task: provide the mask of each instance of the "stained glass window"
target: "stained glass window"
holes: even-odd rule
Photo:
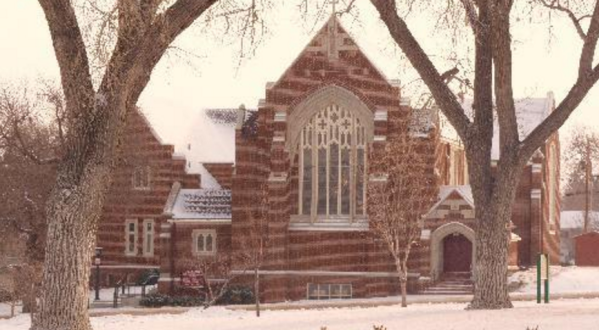
[[[364,127],[358,118],[354,117],[350,111],[333,103],[316,114],[302,130],[299,144],[300,171],[299,214],[309,215],[315,218],[320,218],[332,216],[352,216],[365,214],[365,195],[367,144]]]

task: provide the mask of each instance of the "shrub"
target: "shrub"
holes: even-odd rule
[[[225,305],[244,304],[251,304],[255,302],[253,291],[251,288],[244,286],[231,286],[227,288],[222,296],[217,302],[217,304]]]
[[[192,307],[203,306],[204,302],[204,298],[197,296],[180,296],[172,297],[167,295],[161,294],[150,294],[143,297],[140,301],[140,305],[144,307],[156,308],[161,307],[167,306],[180,307]]]

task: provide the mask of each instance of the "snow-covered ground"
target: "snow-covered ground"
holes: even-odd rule
[[[403,309],[396,305],[372,308],[338,308],[284,311],[265,311],[261,318],[256,318],[252,311],[234,311],[221,307],[214,307],[207,310],[195,309],[183,314],[175,315],[164,314],[140,316],[130,316],[122,315],[91,318],[95,330],[141,329],[148,330],[176,329],[181,330],[211,329],[228,330],[281,330],[320,330],[323,325],[329,330],[371,330],[373,325],[385,325],[389,330],[402,329],[437,330],[441,329],[478,330],[525,330],[529,327],[539,326],[539,330],[561,330],[565,329],[588,330],[596,330],[599,325],[599,299],[592,300],[569,300],[555,301],[548,305],[538,305],[532,302],[515,302],[515,309],[494,311],[464,311],[465,304],[419,304]],[[8,320],[0,320],[0,330],[27,330],[30,324],[29,317],[24,314]]]
[[[371,330],[373,325],[384,324],[388,330],[409,328],[416,329],[503,330],[508,329],[525,330],[529,327],[539,326],[539,330],[566,329],[586,330],[599,329],[599,299],[577,299],[567,300],[553,299],[549,305],[539,305],[531,301],[515,301],[515,309],[498,311],[464,311],[466,303],[423,303],[427,301],[441,302],[446,301],[469,301],[466,295],[459,300],[446,296],[430,296],[416,295],[408,298],[413,304],[405,310],[396,305],[399,297],[394,297],[340,301],[339,305],[347,305],[342,308],[319,307],[319,302],[310,301],[279,304],[290,309],[277,309],[277,304],[270,306],[274,310],[265,310],[261,318],[257,319],[252,311],[240,309],[231,310],[224,307],[214,307],[207,310],[199,309],[192,309],[181,314],[170,314],[168,310],[152,309],[133,309],[134,311],[154,313],[156,315],[131,316],[124,313],[131,312],[131,308],[105,309],[109,313],[123,313],[118,315],[93,317],[92,322],[96,330],[128,329],[141,328],[145,330],[159,330],[167,328],[175,328],[179,330],[208,329],[231,330],[235,329],[254,330],[319,330],[324,325],[329,330]],[[599,268],[573,267],[551,267],[551,293],[599,293]],[[536,276],[535,269],[514,273],[509,281],[523,283],[515,296],[536,292]],[[20,315],[12,319],[0,320],[0,330],[24,330],[29,329],[29,315]],[[0,304],[0,316],[8,316],[10,312],[9,305]],[[111,299],[113,290],[101,290],[102,301]],[[93,310],[96,315],[101,314],[103,310]],[[355,303],[362,307],[351,306],[350,302]],[[377,307],[362,308],[373,305],[381,305]],[[303,309],[309,305],[312,309]]]
[[[558,266],[550,268],[550,293],[570,293],[593,292],[599,293],[599,268],[595,267],[561,267]],[[520,292],[531,293],[536,293],[536,270],[532,268],[526,271],[521,271],[514,274],[510,277],[510,282],[521,282],[522,286],[516,291]],[[599,324],[597,328],[599,329]]]

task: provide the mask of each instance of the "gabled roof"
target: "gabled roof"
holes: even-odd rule
[[[196,219],[215,220],[231,220],[231,191],[222,189],[181,189],[177,196],[172,209],[172,219],[177,220],[177,219],[188,220]]]
[[[457,194],[473,209],[475,208],[474,204],[474,200],[472,194],[471,185],[446,185],[439,188],[439,198],[438,202],[433,205],[430,209],[425,216],[425,218],[427,217],[435,210],[441,205],[453,194]]]
[[[355,41],[355,39],[346,31],[341,22],[334,13],[299,54],[296,58],[277,80],[274,84],[269,84],[269,86],[276,86],[288,73],[294,67],[297,62],[310,52],[321,52],[334,57],[337,55],[331,53],[331,44],[333,43],[335,51],[353,50],[364,56],[371,68],[377,72],[381,79],[390,83],[385,74],[380,70]]]

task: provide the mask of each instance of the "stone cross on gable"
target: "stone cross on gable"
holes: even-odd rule
[[[328,1],[331,6],[332,6],[332,15],[335,15],[336,13],[336,6],[339,2],[339,0],[330,0]]]
[[[339,2],[339,0],[328,0],[328,2],[331,6],[332,7],[332,11],[331,18],[333,18],[330,26],[329,27],[329,57],[335,58],[335,60],[338,56],[337,51],[337,32],[336,19],[333,19],[336,14],[336,6]]]

